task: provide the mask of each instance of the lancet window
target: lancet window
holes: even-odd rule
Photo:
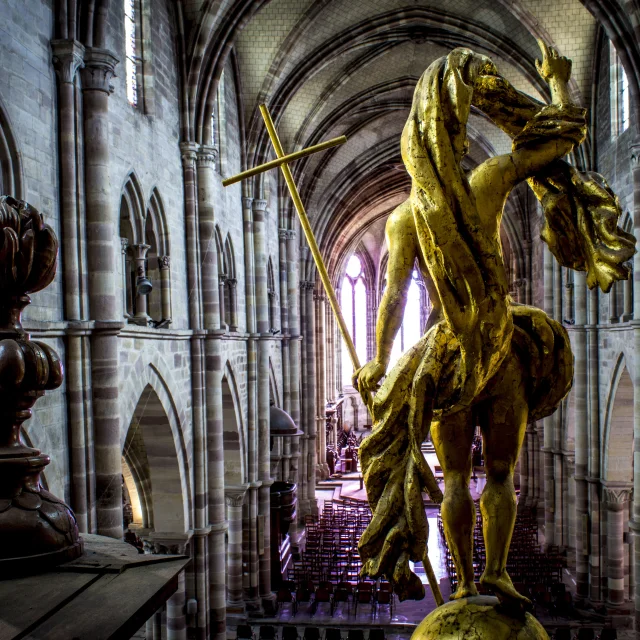
[[[611,42],[609,46],[610,54],[610,94],[611,116],[611,133],[613,140],[629,128],[630,121],[630,94],[628,77],[620,60],[616,50]]]
[[[125,47],[125,67],[127,98],[132,106],[138,106],[139,102],[138,89],[139,85],[138,78],[139,57],[138,56],[138,44],[140,12],[140,3],[136,0],[124,0],[124,5]]]
[[[353,255],[348,262],[341,289],[341,308],[361,364],[367,361],[367,300],[368,295],[365,280],[365,275],[362,261],[357,255]],[[353,368],[344,340],[342,346],[342,357],[343,385],[350,385]]]

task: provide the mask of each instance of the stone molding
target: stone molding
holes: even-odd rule
[[[76,73],[79,69],[84,67],[84,63],[85,47],[79,42],[75,40],[52,40],[51,45],[53,56],[52,60],[54,68],[59,79],[63,83],[74,83]]]
[[[196,152],[196,160],[198,168],[215,168],[215,163],[218,157],[218,148],[211,145],[202,145]]]
[[[119,61],[114,54],[107,50],[94,48],[87,48],[85,52],[84,63],[84,67],[82,71],[83,90],[95,90],[110,94],[114,91],[111,80],[115,75],[115,68]]]
[[[244,501],[244,498],[249,487],[249,484],[243,484],[245,485],[231,486],[225,487],[225,502],[228,507],[241,507]]]
[[[629,148],[630,153],[630,157],[632,169],[640,168],[640,140],[635,141],[630,143]]]
[[[170,267],[170,256],[166,255],[162,256],[160,256],[156,259],[158,259],[158,266],[160,270],[168,270]]]
[[[189,166],[194,167],[195,165],[197,154],[196,152],[197,148],[197,144],[190,142],[181,142],[180,145],[181,161],[182,159],[183,166]]]
[[[252,205],[253,197],[243,196],[242,199],[242,205],[244,209],[250,209]]]
[[[262,199],[253,199],[252,204],[252,210],[255,211],[260,211],[265,212],[267,207],[267,201]]]
[[[617,487],[613,486],[611,487],[603,486],[603,501],[609,505],[623,505],[631,499],[633,492],[633,488],[629,486],[625,487]]]

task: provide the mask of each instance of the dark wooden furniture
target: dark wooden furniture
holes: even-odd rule
[[[112,640],[130,638],[166,601],[177,589],[179,574],[190,561],[186,556],[141,555],[132,545],[103,536],[83,535],[85,550],[81,557],[49,572],[13,579],[0,580],[0,640],[71,640]]]

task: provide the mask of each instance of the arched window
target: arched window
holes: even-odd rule
[[[227,235],[224,248],[224,261],[226,272],[226,279],[224,291],[225,320],[230,332],[236,332],[238,328],[237,297],[237,284],[235,260],[233,245],[231,237]]]
[[[610,57],[610,79],[611,135],[613,140],[629,128],[630,121],[630,109],[629,84],[627,75],[621,63],[616,50],[612,43],[609,43]]]
[[[267,268],[267,283],[269,311],[269,331],[274,334],[278,332],[277,311],[278,310],[277,303],[277,293],[276,289],[273,265],[271,257],[269,257]]]
[[[137,55],[138,51],[138,22],[140,19],[140,3],[136,0],[124,0],[125,48],[125,66],[127,97],[130,103],[134,106],[138,106],[138,65],[139,59]]]
[[[404,352],[418,342],[422,336],[427,315],[428,299],[423,281],[418,270],[414,268],[407,296],[407,300],[402,324],[394,341],[389,363],[388,370],[392,368]]]
[[[361,364],[365,363],[367,359],[367,292],[363,267],[361,259],[354,254],[348,262],[341,289],[341,308]],[[342,340],[342,362],[343,386],[351,385],[353,366],[345,343]]]

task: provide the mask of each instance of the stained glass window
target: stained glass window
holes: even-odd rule
[[[610,95],[611,117],[611,137],[615,138],[628,129],[630,122],[629,83],[627,75],[615,49],[610,42]]]

